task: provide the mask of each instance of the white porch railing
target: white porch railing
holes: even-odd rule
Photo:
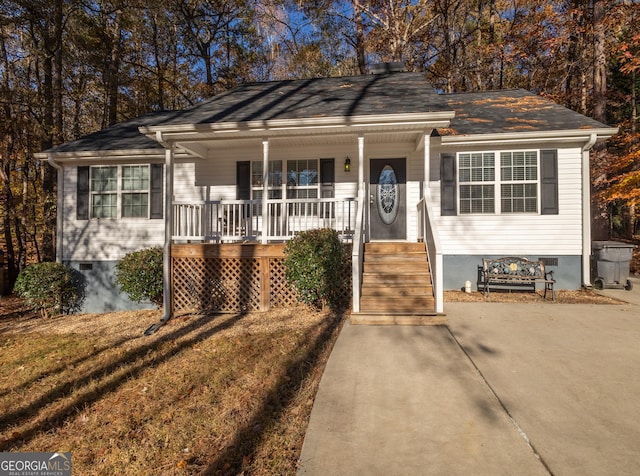
[[[336,230],[344,241],[351,241],[355,230],[357,210],[357,203],[354,198],[340,199],[326,198],[328,199],[299,199],[267,200],[268,211],[266,227],[263,221],[262,200],[237,200],[173,202],[173,227],[172,238],[174,242],[200,241],[205,242],[237,242],[262,240],[264,234],[268,242],[289,240],[299,232],[321,228],[330,228]]]
[[[362,276],[364,252],[365,230],[365,218],[363,202],[363,197],[367,196],[364,182],[359,185],[357,214],[355,230],[352,240],[352,309],[354,313],[360,312],[360,302],[362,287]]]
[[[417,207],[418,221],[418,238],[423,240],[427,250],[435,302],[435,311],[439,313],[444,313],[443,270],[443,259],[442,250],[435,221],[433,219],[431,211],[426,199],[422,198],[418,203]],[[425,187],[425,195],[429,192]]]

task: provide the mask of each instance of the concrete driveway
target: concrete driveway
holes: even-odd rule
[[[300,459],[299,474],[331,475],[352,474],[383,475],[537,475],[628,475],[640,473],[640,308],[639,304],[599,305],[542,304],[446,303],[448,327],[375,327],[346,325],[334,348],[320,386]],[[632,293],[640,293],[640,285]]]

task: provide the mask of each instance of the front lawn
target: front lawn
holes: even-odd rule
[[[328,355],[344,319],[342,315],[315,313],[302,309],[240,315],[188,316],[175,319],[150,338],[142,336],[143,331],[161,317],[159,312],[149,311],[61,317],[52,319],[36,318],[20,309],[8,309],[6,297],[0,301],[0,451],[71,451],[75,474],[134,474],[294,474],[315,394]]]

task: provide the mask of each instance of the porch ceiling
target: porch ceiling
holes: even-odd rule
[[[344,132],[320,133],[316,131],[304,131],[304,133],[270,135],[264,138],[258,135],[235,137],[208,136],[190,140],[180,140],[176,142],[177,147],[188,151],[199,157],[203,158],[208,156],[208,152],[212,150],[229,149],[236,147],[241,143],[252,147],[261,148],[263,139],[268,138],[271,146],[275,148],[281,147],[328,146],[356,146],[360,135],[364,136],[366,145],[396,143],[406,143],[417,144],[424,135],[431,132],[431,128],[422,128],[413,130],[386,128],[381,130],[366,132]]]

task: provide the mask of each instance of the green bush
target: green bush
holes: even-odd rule
[[[20,272],[15,283],[14,290],[17,295],[25,299],[27,305],[40,312],[43,317],[47,317],[70,312],[80,305],[82,298],[81,285],[72,270],[60,263],[46,262],[28,266]]]
[[[285,246],[285,276],[288,282],[297,291],[299,300],[309,305],[319,308],[327,305],[332,308],[338,308],[341,304],[341,295],[344,287],[348,285],[350,263],[349,256],[336,231],[331,229],[318,229],[300,233]]]
[[[126,254],[121,261],[116,264],[116,282],[120,289],[125,292],[132,301],[137,302],[149,301],[161,308],[163,301],[163,249],[160,247],[152,247]]]

